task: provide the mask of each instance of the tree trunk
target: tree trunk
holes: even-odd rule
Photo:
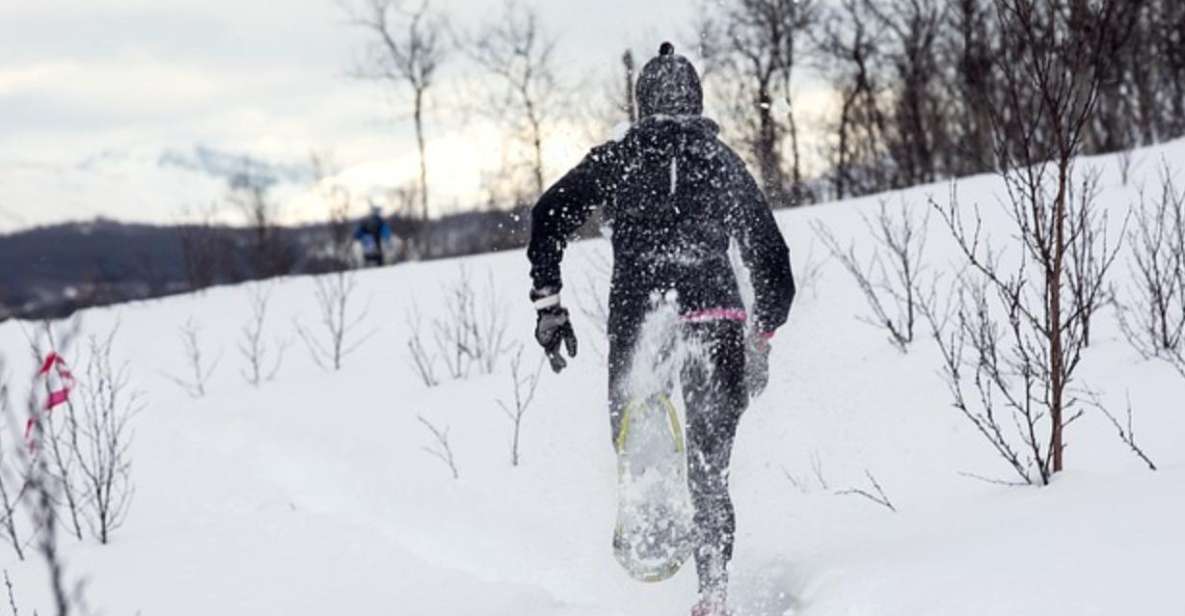
[[[764,84],[760,89],[755,102],[759,116],[759,132],[755,149],[765,192],[773,207],[785,206],[784,191],[784,179],[781,167],[781,158],[778,148],[778,128],[772,112],[773,100]]]
[[[791,91],[791,72],[789,66],[784,71],[783,85],[784,89],[784,98],[787,105],[786,117],[788,134],[790,138],[792,162],[791,177],[793,205],[801,205],[802,193],[801,158],[797,125],[795,117]]]
[[[1071,161],[1069,152],[1063,151],[1058,163],[1059,183],[1054,206],[1054,232],[1052,258],[1046,280],[1049,302],[1047,323],[1050,339],[1049,359],[1051,398],[1050,407],[1052,430],[1052,473],[1063,471],[1063,432],[1064,422],[1063,396],[1065,385],[1062,328],[1062,277],[1066,250],[1065,239],[1065,226],[1068,174]]]
[[[854,92],[845,98],[841,113],[840,122],[838,130],[839,135],[838,156],[835,173],[835,183],[836,199],[841,200],[845,198],[846,180],[848,160],[849,125],[851,108],[857,94]]]
[[[631,125],[635,124],[638,120],[638,113],[634,95],[635,73],[635,61],[631,50],[626,50],[622,58],[625,71],[625,107],[629,121]]]
[[[534,155],[533,173],[536,192],[536,196],[542,195],[545,187],[544,183],[543,158],[541,127],[539,120],[535,116],[533,110],[533,106],[529,104],[530,114],[530,120],[532,128],[532,144]]]
[[[428,252],[429,218],[429,196],[427,174],[426,147],[423,122],[423,108],[424,90],[421,88],[416,90],[414,98],[414,121],[419,157],[419,190],[422,225],[419,235],[421,257],[426,257]]]

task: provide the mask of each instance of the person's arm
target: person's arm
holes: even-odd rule
[[[609,195],[613,177],[613,145],[609,144],[593,149],[583,161],[548,190],[532,209],[531,236],[527,252],[531,265],[532,288],[529,295],[537,314],[535,337],[547,355],[553,371],[559,373],[567,364],[560,347],[565,349],[569,357],[576,357],[577,342],[567,311],[561,304],[559,293],[562,287],[560,264],[569,239],[585,222],[594,208],[603,203]]]
[[[787,246],[766,200],[754,179],[738,158],[733,161],[735,182],[731,224],[732,234],[738,243],[743,261],[750,271],[755,294],[754,319],[754,331],[767,339],[786,322],[795,294],[795,288]]]
[[[532,210],[530,239],[527,254],[531,264],[530,274],[533,282],[533,295],[552,296],[558,294],[562,286],[560,264],[569,239],[587,220],[592,211],[608,198],[613,153],[611,143],[593,149],[584,160],[544,193]]]

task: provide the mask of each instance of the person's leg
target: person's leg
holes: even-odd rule
[[[630,393],[627,389],[636,341],[642,315],[624,310],[618,310],[611,314],[608,325],[609,352],[608,363],[608,395],[610,419],[610,437],[615,449],[625,407],[630,403]]]
[[[643,403],[656,394],[671,395],[678,370],[675,354],[680,333],[680,324],[674,307],[640,300],[631,302],[619,301],[610,316],[608,329],[609,347],[609,393],[612,436],[616,442],[626,408],[630,403]]]
[[[732,447],[739,419],[748,403],[744,382],[744,335],[742,322],[722,320],[686,325],[688,342],[693,351],[682,371],[683,398],[686,405],[686,425],[689,488],[695,512],[694,519],[698,543],[695,554],[701,596],[707,600],[723,601],[728,580],[727,567],[731,558],[735,532],[735,515],[729,492],[729,467]]]

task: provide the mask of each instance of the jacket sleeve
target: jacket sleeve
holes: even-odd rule
[[[739,246],[743,262],[750,272],[755,294],[754,318],[756,333],[772,333],[786,322],[796,292],[787,246],[765,197],[738,157],[735,161],[736,173],[735,200],[731,209],[731,231]]]
[[[593,149],[584,160],[544,193],[532,210],[530,238],[527,253],[531,266],[530,272],[535,290],[558,292],[562,286],[560,264],[569,239],[587,220],[592,211],[611,195],[612,144],[607,144]]]

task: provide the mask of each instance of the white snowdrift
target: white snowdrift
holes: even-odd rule
[[[512,399],[508,360],[492,375],[425,388],[408,364],[406,312],[414,301],[428,320],[443,310],[441,287],[466,267],[480,287],[489,273],[508,316],[510,339],[527,345],[527,365],[535,366],[526,258],[516,252],[358,273],[358,305],[368,304],[372,336],[338,373],[324,373],[295,345],[276,381],[254,390],[240,379],[236,337],[248,313],[246,288],[222,288],[195,295],[85,312],[84,330],[99,333],[120,322],[117,347],[149,405],[135,420],[134,477],[137,491],[129,519],[108,547],[65,540],[70,579],[85,579],[88,603],[102,613],[155,615],[272,614],[658,615],[687,613],[696,586],[692,566],[664,585],[642,585],[629,580],[614,561],[609,544],[614,514],[614,463],[605,408],[605,376],[596,326],[575,315],[583,352],[563,375],[546,374],[523,425],[521,467],[510,467],[511,426],[495,401]],[[1103,312],[1080,376],[1117,408],[1131,395],[1139,442],[1162,468],[1151,473],[1118,441],[1105,417],[1087,414],[1068,434],[1067,470],[1048,488],[1009,488],[967,478],[966,473],[1007,479],[1007,468],[950,403],[933,344],[924,340],[903,356],[878,331],[854,319],[866,310],[858,291],[837,262],[827,262],[816,285],[802,289],[788,324],[775,339],[771,385],[742,421],[732,475],[739,525],[733,592],[739,615],[1183,615],[1182,554],[1185,549],[1185,381],[1165,365],[1141,361],[1118,333],[1113,311]],[[877,206],[873,198],[779,214],[797,265],[823,257],[808,223],[822,219],[843,239],[864,236],[858,213]],[[176,328],[191,317],[204,324],[207,353],[223,355],[206,397],[193,401],[163,375],[185,371]],[[292,336],[294,318],[312,326],[317,318],[312,279],[293,278],[275,284],[269,333]],[[7,546],[0,546],[23,612],[50,613],[44,567],[35,557],[21,564]],[[574,308],[589,275],[607,288],[595,264],[609,249],[603,240],[574,245],[565,263],[566,302]],[[0,325],[0,346],[19,400],[32,367],[21,323]],[[988,227],[1001,240],[1010,232],[996,204],[1002,188],[994,177],[961,180],[960,199],[983,204]],[[432,441],[416,414],[449,428],[461,479],[421,449]],[[1120,187],[1114,156],[1087,161],[1104,169],[1105,202],[1118,219],[1135,197],[1135,186]],[[1153,181],[1156,161],[1185,159],[1185,142],[1139,152],[1136,177]],[[955,256],[936,216],[930,221],[932,267],[951,268]],[[943,183],[884,196],[892,204],[948,199],[949,186]],[[839,490],[868,487],[864,471],[873,473],[899,513]]]

